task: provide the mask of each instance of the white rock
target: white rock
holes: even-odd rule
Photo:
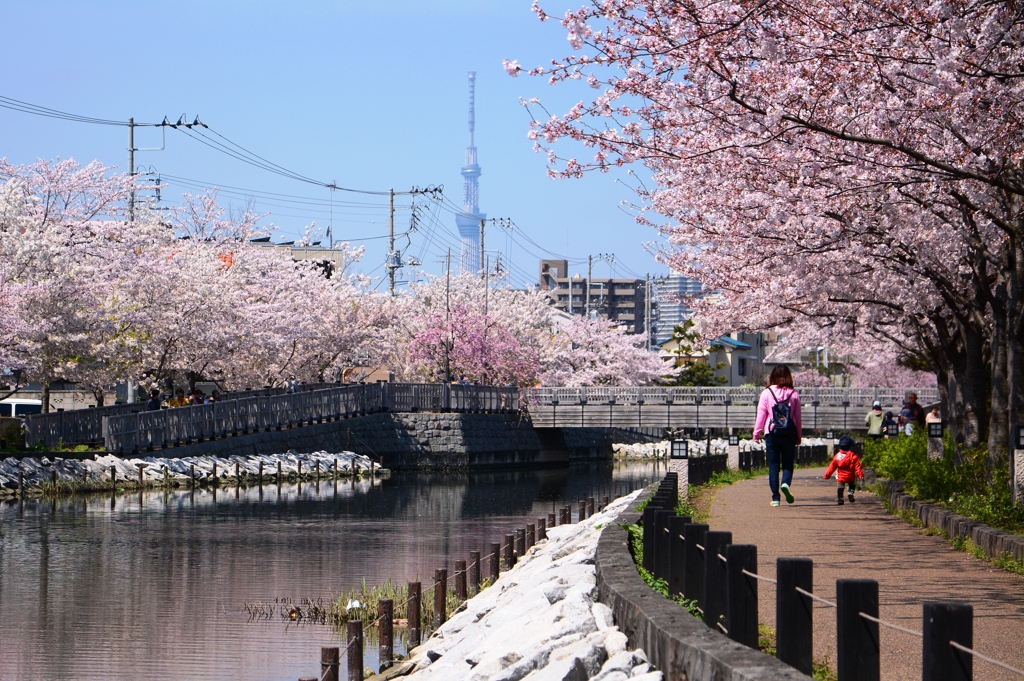
[[[626,635],[617,629],[608,632],[605,641],[605,647],[609,655],[616,655],[627,650],[628,643],[628,639]]]
[[[614,618],[612,610],[606,605],[602,603],[594,603],[591,610],[595,620],[598,630],[603,631],[610,629],[614,626]]]

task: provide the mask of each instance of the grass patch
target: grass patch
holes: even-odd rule
[[[963,551],[1000,569],[1019,575],[1024,577],[1024,561],[1017,560],[1011,555],[1006,553],[996,558],[989,557],[986,552],[968,537],[961,536],[951,537],[946,531],[936,527],[926,527],[910,509],[899,511],[891,505],[884,490],[879,489],[875,492],[881,498],[883,505],[888,512],[913,526],[921,529],[923,534],[927,536],[940,536],[950,544],[956,550]]]

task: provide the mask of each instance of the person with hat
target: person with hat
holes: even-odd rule
[[[863,481],[864,473],[859,457],[853,450],[856,443],[853,438],[844,435],[837,444],[837,450],[823,477],[827,481],[835,472],[838,483],[838,505],[844,505],[843,497],[844,487],[848,489],[848,499],[851,503],[855,502],[855,492],[858,479]]]
[[[875,439],[881,439],[883,434],[884,417],[880,401],[875,400],[872,406],[872,410],[868,412],[865,418],[865,425],[868,429],[868,437]]]

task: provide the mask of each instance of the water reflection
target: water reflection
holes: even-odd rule
[[[659,477],[654,464],[606,463],[551,469],[454,474],[397,475],[385,481],[325,480],[296,484],[152,491],[139,494],[9,502],[0,506],[0,680],[61,679],[289,679],[317,675],[320,645],[338,645],[341,637],[329,627],[287,625],[278,620],[250,622],[242,606],[249,601],[330,597],[366,582],[427,580],[438,567],[454,572],[454,563],[521,526],[582,498],[620,495]],[[365,663],[375,666],[374,650],[368,646]]]

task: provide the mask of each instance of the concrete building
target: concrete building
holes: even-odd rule
[[[665,277],[652,278],[652,287],[654,295],[651,325],[654,345],[660,346],[672,339],[673,329],[691,317],[693,311],[685,305],[684,299],[701,295],[701,285],[698,281],[674,273]]]
[[[554,307],[570,314],[586,316],[588,298],[592,317],[611,320],[621,325],[630,333],[643,333],[646,327],[645,312],[645,281],[640,279],[620,278],[593,278],[589,281],[578,273],[569,277],[568,260],[546,259],[539,262],[539,286],[546,294]]]

